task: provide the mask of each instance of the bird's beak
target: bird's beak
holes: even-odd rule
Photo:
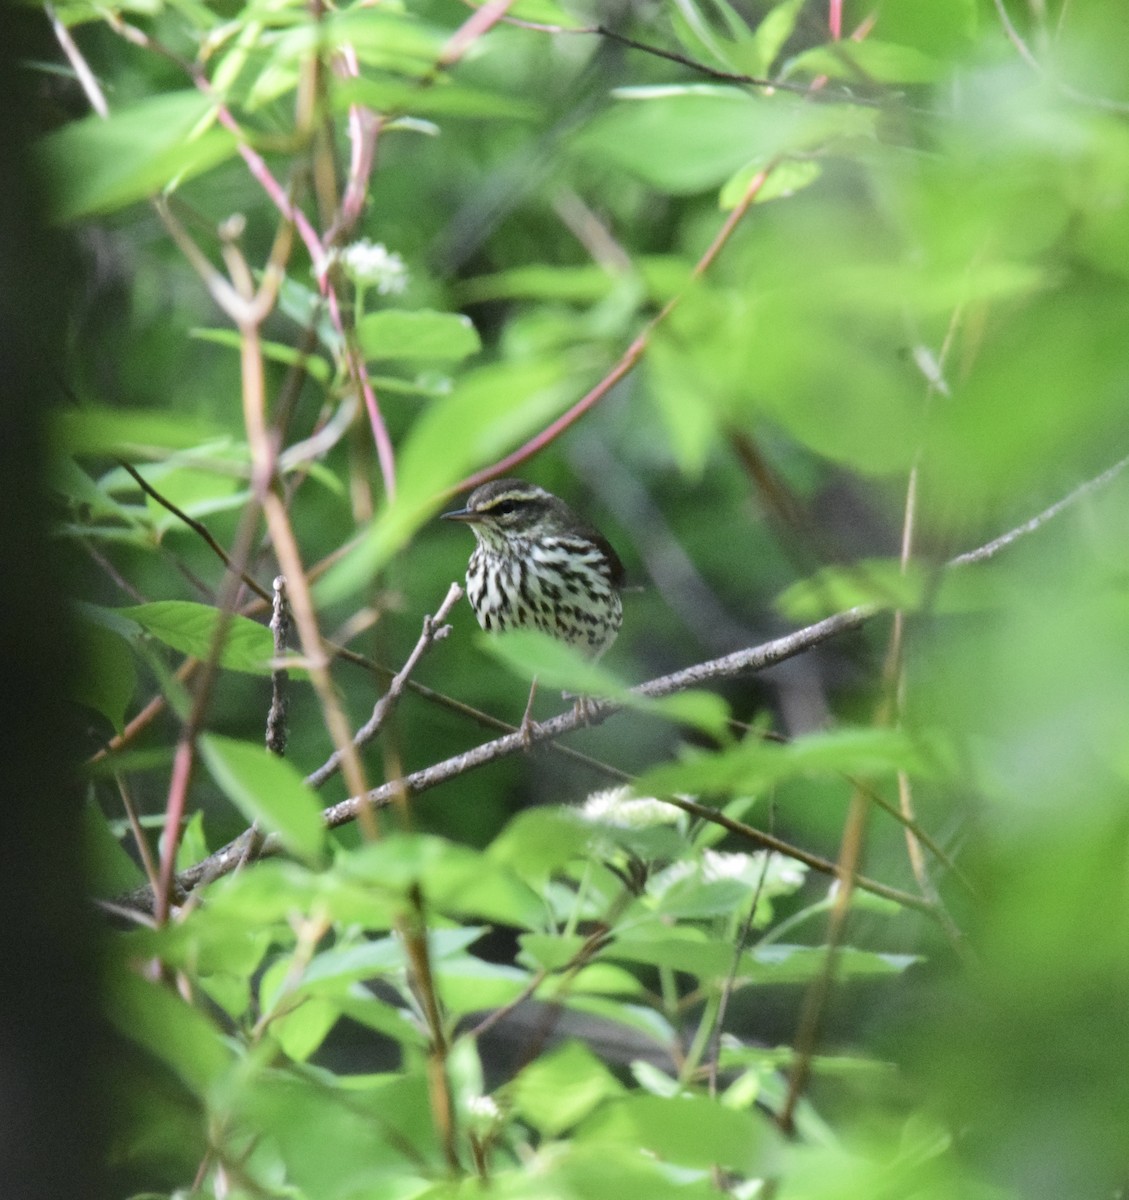
[[[479,519],[478,514],[466,508],[463,508],[440,514],[442,519],[457,521],[468,523],[472,523]]]

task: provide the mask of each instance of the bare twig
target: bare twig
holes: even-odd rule
[[[268,712],[266,732],[266,745],[271,752],[279,756],[284,755],[288,736],[287,720],[289,671],[277,665],[272,671],[272,699]],[[277,576],[273,582],[274,594],[273,608],[270,626],[274,642],[274,655],[276,662],[284,658],[288,647],[291,624],[284,576]]]
[[[158,886],[158,870],[127,785],[120,773],[115,772],[114,777],[118,787],[120,797],[127,816],[141,863],[151,887]]]
[[[462,595],[462,588],[454,582],[434,616],[424,616],[422,634],[401,670],[394,676],[386,692],[378,701],[370,718],[354,735],[353,744],[358,749],[376,737],[408,684],[410,676],[424,654],[436,640],[442,639],[449,633],[450,627],[444,624],[451,609]],[[335,751],[323,765],[306,777],[306,783],[313,787],[319,787],[340,769],[341,755]]]
[[[947,566],[962,566],[982,562],[992,558],[1020,538],[1036,531],[1053,518],[1082,499],[1113,481],[1129,464],[1129,455],[1093,478],[1082,483],[1067,495],[1021,525],[1001,535],[992,541],[976,549],[957,556],[948,561]]]
[[[110,114],[105,95],[97,78],[71,36],[68,27],[58,18],[53,6],[48,5],[45,10],[52,26],[52,30],[80,85],[93,111],[102,119],[107,119]]]
[[[143,492],[174,515],[203,539],[229,570],[234,569],[231,558],[203,523],[187,514],[152,485],[133,465],[122,459],[118,459],[119,464],[135,481]],[[243,571],[238,571],[239,578],[248,588],[265,601],[271,602],[271,594],[251,576]]]
[[[508,9],[515,0],[486,0],[449,38],[443,48],[436,64],[436,69],[447,69],[456,64],[465,54],[474,41],[481,37],[495,24],[504,18]]]
[[[697,818],[719,826],[760,848],[799,862],[822,874],[834,877],[840,872],[835,862],[811,853],[781,839],[733,818],[718,810],[681,796],[668,796],[661,799]],[[930,903],[923,898],[861,875],[855,874],[854,883],[860,889],[908,908],[930,913]]]

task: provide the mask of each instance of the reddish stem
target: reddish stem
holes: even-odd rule
[[[155,919],[158,927],[167,921],[172,900],[171,894],[177,853],[188,791],[195,762],[194,730],[186,729],[176,748],[170,779],[170,784],[166,805],[157,894],[155,898]]]
[[[504,474],[542,450],[573,425],[634,368],[646,350],[653,332],[674,310],[681,298],[680,294],[669,299],[658,314],[649,321],[608,374],[580,400],[547,427],[512,453],[490,466],[471,475],[449,490],[449,494],[471,490],[480,484]],[[764,185],[774,167],[775,162],[756,174],[750,181],[740,201],[734,208],[709,246],[696,263],[691,273],[693,278],[699,278],[712,264]]]

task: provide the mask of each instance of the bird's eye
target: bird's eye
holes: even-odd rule
[[[495,505],[493,511],[495,516],[506,516],[510,515],[516,510],[517,506],[516,502],[510,498],[502,501]]]

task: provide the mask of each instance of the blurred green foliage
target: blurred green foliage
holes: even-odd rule
[[[39,158],[83,283],[62,368],[73,402],[55,423],[59,544],[80,568],[89,752],[128,733],[89,773],[92,875],[110,894],[145,882],[119,780],[156,855],[177,739],[202,682],[185,656],[218,663],[176,865],[184,869],[255,821],[293,850],[203,885],[165,926],[107,935],[106,1011],[130,1048],[110,1068],[121,1192],[304,1197],[750,1197],[1117,1197],[1129,1187],[1129,896],[1126,883],[1129,696],[1129,484],[1111,476],[987,561],[946,568],[946,559],[1017,527],[1129,454],[1129,26],[1121,0],[1037,4],[685,0],[591,11],[568,0],[521,0],[504,21],[459,40],[472,11],[446,0],[372,6],[139,0],[115,8],[68,0],[52,9],[65,34],[44,79]],[[605,773],[546,751],[504,759],[381,812],[376,842],[347,825],[324,836],[315,811],[347,796],[337,777],[314,800],[302,779],[332,752],[321,699],[295,668],[286,765],[261,752],[272,645],[252,601],[215,649],[223,565],[186,516],[231,550],[250,519],[247,569],[268,592],[279,565],[254,500],[247,333],[212,285],[240,259],[253,286],[281,269],[280,291],[259,325],[268,420],[278,435],[277,479],[325,636],[396,668],[466,563],[470,540],[433,519],[465,480],[544,432],[638,343],[638,364],[581,418],[515,470],[572,500],[617,546],[634,581],[607,691],[746,646],[851,604],[873,607],[870,622],[764,674],[718,685],[719,698],[637,707],[574,741],[660,796],[683,792],[725,815],[730,832],[671,807],[604,793]],[[783,1133],[805,995],[827,963],[828,880],[853,794],[869,806],[862,870],[913,903],[856,890],[807,1090]],[[417,682],[514,721],[525,700],[522,664],[578,677],[536,648],[486,654],[464,604],[415,672]],[[365,759],[372,783],[430,766],[485,739],[468,718],[410,691]],[[331,679],[353,729],[366,719],[388,678],[338,658]],[[356,363],[367,364],[396,477],[379,460]],[[811,869],[742,841],[740,822],[797,846]],[[927,841],[916,873],[897,812],[908,796]],[[308,223],[279,254],[280,202]],[[371,173],[356,172],[366,121],[378,123]],[[889,654],[893,608],[904,617],[904,653]],[[135,969],[158,960],[175,989]],[[912,522],[912,564],[896,553]],[[164,712],[129,727],[156,697]]]

